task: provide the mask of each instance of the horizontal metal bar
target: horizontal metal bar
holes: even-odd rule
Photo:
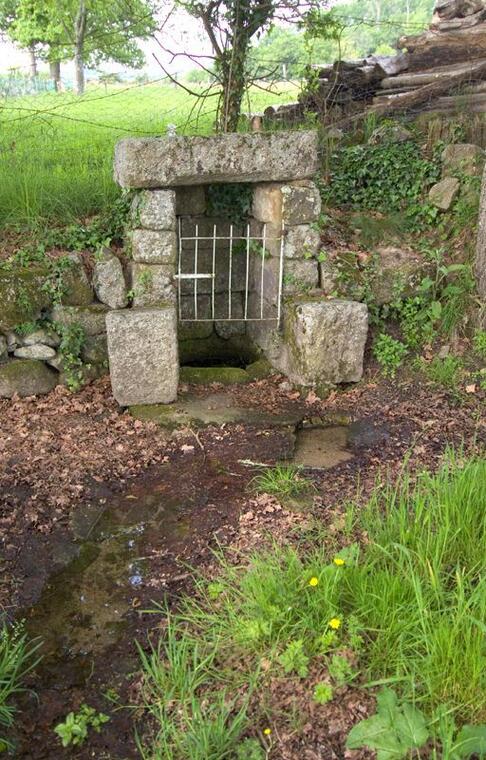
[[[212,279],[216,276],[211,273],[206,274],[204,273],[182,273],[174,275],[174,279],[182,280],[197,279]]]
[[[274,317],[275,318],[246,318],[242,317],[238,318],[237,317],[227,318],[221,317],[223,318],[214,317],[216,318],[202,318],[198,317],[197,319],[188,317],[183,317],[179,320],[182,322],[215,322],[213,321],[222,322],[259,322],[261,321],[278,322],[278,318]]]
[[[181,236],[179,241],[192,241],[196,240],[196,239],[200,241],[205,240],[223,240],[228,241],[231,239],[230,236],[221,236],[215,237],[211,236],[207,237],[200,236],[196,237],[187,237]],[[262,241],[266,238],[266,241],[280,241],[282,237],[268,237],[264,238],[263,236],[250,236],[250,241]],[[240,236],[233,236],[232,240],[247,240],[246,236],[238,237]]]

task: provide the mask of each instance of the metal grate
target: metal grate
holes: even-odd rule
[[[283,273],[284,245],[284,231],[283,226],[278,237],[267,237],[267,225],[263,224],[260,235],[251,234],[251,225],[246,223],[246,232],[235,234],[234,224],[229,226],[229,235],[218,235],[218,224],[213,225],[212,235],[199,235],[199,224],[194,224],[194,235],[182,235],[182,221],[179,216],[178,229],[178,271],[176,277],[178,285],[179,321],[184,322],[204,321],[259,321],[280,322]],[[246,259],[242,283],[235,287],[233,272],[236,245],[239,245],[239,255],[243,254]],[[209,244],[210,254],[210,271],[199,271],[201,244]],[[201,310],[199,299],[202,295],[199,285],[202,281],[210,281],[209,291],[205,290],[210,299],[209,309]],[[216,281],[223,262],[227,271],[227,287],[222,291],[216,291]],[[183,295],[189,295],[193,304],[193,313],[189,316],[183,315]],[[191,257],[192,271],[184,271],[187,266],[187,249],[184,256],[184,242],[190,243],[193,249]],[[238,315],[235,307],[235,296],[243,292],[242,307]],[[268,250],[269,243],[275,243],[274,250],[278,250],[278,257],[271,256]],[[265,277],[269,269],[277,270],[275,276]],[[226,251],[217,250],[217,246],[222,242],[226,244]],[[183,294],[183,284],[193,283],[188,294],[186,286]],[[264,316],[270,305],[273,316]],[[224,298],[224,312],[219,309]],[[228,258],[224,261],[225,252]]]

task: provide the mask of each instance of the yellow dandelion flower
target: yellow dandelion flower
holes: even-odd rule
[[[341,620],[338,618],[332,618],[329,622],[328,624],[332,629],[337,630],[340,628],[341,624]]]
[[[271,735],[271,729],[267,727],[263,730],[263,734],[267,736]]]
[[[345,564],[345,560],[339,557],[335,557],[333,561],[335,565],[339,567],[344,565]]]
[[[309,586],[314,587],[318,585],[319,581],[320,580],[316,577],[311,577],[308,583]]]

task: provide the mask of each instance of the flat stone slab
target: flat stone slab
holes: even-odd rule
[[[115,180],[124,188],[158,188],[226,182],[240,183],[244,182],[285,181],[310,178],[318,171],[319,163],[317,149],[318,144],[317,131],[285,131],[273,133],[229,134],[205,137],[126,138],[118,142],[115,148]]]
[[[284,427],[297,425],[305,415],[305,411],[286,412],[279,414],[272,414],[261,410],[235,406],[231,394],[222,392],[211,394],[203,398],[189,395],[170,405],[159,404],[150,406],[132,405],[129,412],[137,419],[144,421],[152,421],[164,427],[171,429],[188,426],[193,427],[204,427],[210,425],[220,425],[230,423],[242,423],[264,427]]]
[[[113,311],[108,314],[106,320],[110,371],[113,394],[118,403],[123,406],[138,404],[168,404],[176,399],[179,374],[176,310],[172,307]]]

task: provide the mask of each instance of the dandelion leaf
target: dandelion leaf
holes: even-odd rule
[[[464,725],[456,738],[453,753],[454,760],[460,760],[471,757],[471,755],[476,755],[480,758],[486,758],[486,725],[480,725],[476,726],[468,725]]]

